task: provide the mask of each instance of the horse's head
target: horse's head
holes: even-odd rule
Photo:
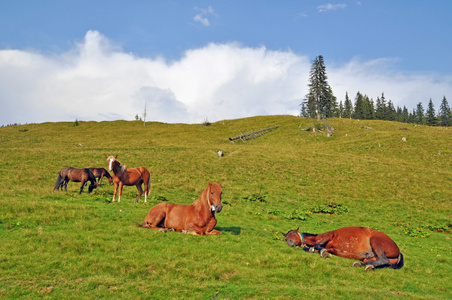
[[[91,193],[94,189],[98,187],[98,183],[97,182],[93,182],[95,183],[90,184],[88,190],[89,193]]]
[[[207,195],[206,195],[208,203],[212,212],[221,212],[223,206],[222,205],[221,201],[222,193],[222,189],[220,184],[214,183],[210,183],[209,181],[208,186],[206,190]]]
[[[105,156],[106,160],[107,158],[108,164],[108,171],[111,172],[113,171],[113,166],[116,161],[117,163],[116,157],[117,159],[118,155],[114,156]]]
[[[303,235],[299,232],[299,228],[290,231],[285,234],[283,233],[284,238],[285,236],[286,242],[287,244],[292,247],[297,246],[304,246],[305,244]]]

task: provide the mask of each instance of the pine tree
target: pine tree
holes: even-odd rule
[[[336,117],[343,118],[344,114],[344,107],[342,101],[341,102],[340,100],[339,105],[337,112],[337,115],[335,115]]]
[[[353,106],[352,102],[349,97],[348,94],[348,92],[346,92],[344,106],[344,113],[343,117],[346,118],[352,118],[353,110]]]
[[[430,99],[427,110],[426,115],[426,124],[430,126],[436,126],[437,124],[437,120],[435,111],[432,99]]]
[[[326,69],[324,63],[323,56],[319,55],[312,63],[310,74],[309,92],[306,96],[308,114],[312,117],[317,117],[317,121],[318,120],[323,117],[332,117],[335,109],[337,105],[336,103],[336,99],[333,94],[332,90],[327,81]]]
[[[303,117],[309,117],[308,111],[306,105],[307,103],[303,101],[300,105],[301,107],[300,116]]]
[[[415,113],[415,122],[419,124],[424,124],[425,118],[424,113],[424,109],[421,102],[420,101],[417,105],[417,107]]]
[[[444,96],[440,106],[439,113],[438,112],[439,124],[441,126],[452,126],[452,112],[450,107],[445,96]]]
[[[392,121],[396,120],[396,111],[393,104],[391,100],[389,100],[386,109],[386,120],[388,120]]]
[[[376,114],[376,119],[381,120],[387,120],[387,114],[386,116],[387,111],[386,102],[384,95],[384,93],[383,92],[381,98],[377,98],[376,105],[376,109],[375,116]]]
[[[355,98],[355,104],[353,116],[354,119],[365,119],[366,114],[365,111],[364,103],[364,99],[363,95],[359,92],[357,92],[357,94]]]
[[[409,119],[410,115],[409,117],[408,108],[407,110],[406,106],[404,106],[402,114],[403,114],[403,117],[402,122],[409,123],[410,120]]]

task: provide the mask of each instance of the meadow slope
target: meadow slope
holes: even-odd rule
[[[313,126],[323,126],[310,119],[288,116],[267,116],[215,122],[209,126],[147,122],[132,121],[61,123],[30,124],[0,128],[0,297],[70,299],[107,297],[120,299],[133,298],[166,299],[170,298],[277,299],[312,297],[320,298],[385,299],[391,298],[444,299],[451,297],[452,248],[450,239],[452,207],[452,129],[404,124],[398,122],[328,119],[329,125],[334,128],[333,137],[309,129]],[[345,226],[368,226],[385,232],[398,244],[405,257],[405,265],[401,270],[383,269],[366,272],[361,268],[352,268],[352,260],[331,256],[327,259],[286,246],[281,233],[299,227],[302,232],[319,233]],[[219,236],[193,236],[173,232],[163,233],[138,227],[151,207],[164,199],[174,203],[188,204],[196,200],[209,181],[222,183],[224,210],[217,215],[217,229],[224,233]],[[92,193],[78,194],[79,184],[70,182],[67,192],[53,191],[58,172],[63,167],[107,167],[107,155],[118,155],[118,160],[129,167],[144,166],[151,172],[152,184],[149,203],[133,203],[136,187],[125,187],[121,203],[112,203],[113,187],[105,183]],[[275,126],[279,128],[248,140],[231,143],[227,138]],[[216,155],[221,149],[223,157]]]

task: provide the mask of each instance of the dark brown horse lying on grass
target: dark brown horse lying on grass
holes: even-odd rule
[[[148,213],[143,222],[140,226],[146,228],[166,230],[166,229],[198,235],[217,235],[222,233],[214,228],[217,222],[215,215],[216,212],[220,212],[222,209],[221,199],[222,193],[221,185],[209,182],[207,187],[201,194],[198,200],[190,205],[186,205],[165,203],[160,203],[153,207]]]
[[[89,169],[97,179],[98,180],[98,184],[101,185],[102,180],[105,176],[108,180],[110,185],[114,184],[113,183],[113,181],[112,177],[105,168],[89,168]]]
[[[312,253],[318,251],[323,259],[330,253],[341,257],[363,261],[361,262],[355,262],[352,266],[365,266],[365,271],[377,268],[389,267],[395,269],[403,268],[404,262],[403,256],[395,242],[386,234],[367,227],[346,227],[320,234],[299,233],[298,229],[289,231],[287,234],[283,234],[289,246],[302,246],[304,250]]]
[[[121,200],[122,190],[124,185],[129,186],[135,185],[139,193],[135,200],[137,203],[143,192],[142,185],[144,182],[145,192],[145,202],[147,202],[151,180],[151,177],[149,172],[146,168],[141,166],[136,168],[127,168],[121,164],[117,159],[116,161],[117,155],[115,156],[105,156],[108,162],[108,166],[110,173],[111,171],[114,183],[114,193],[112,202],[114,203],[117,191],[119,185],[119,193],[118,202],[122,201]]]
[[[66,192],[67,190],[67,186],[69,181],[77,182],[81,183],[79,194],[81,194],[84,186],[89,180],[90,184],[88,188],[88,192],[91,193],[94,188],[97,188],[98,184],[92,172],[87,169],[80,169],[69,167],[67,167],[60,170],[54,189],[54,190],[63,189],[63,186]]]

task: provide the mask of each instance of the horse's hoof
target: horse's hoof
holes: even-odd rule
[[[351,265],[354,267],[360,267],[363,265],[359,262],[355,262]]]
[[[174,232],[177,231],[173,228],[169,228],[168,231]]]
[[[314,253],[315,251],[314,247],[310,247],[309,250],[310,253]]]
[[[165,233],[168,231],[164,228],[163,228],[158,231]]]
[[[326,258],[329,254],[326,250],[327,249],[323,249],[320,251],[320,255],[322,258]]]
[[[366,265],[365,270],[366,271],[370,271],[374,269],[374,266],[372,265]]]

